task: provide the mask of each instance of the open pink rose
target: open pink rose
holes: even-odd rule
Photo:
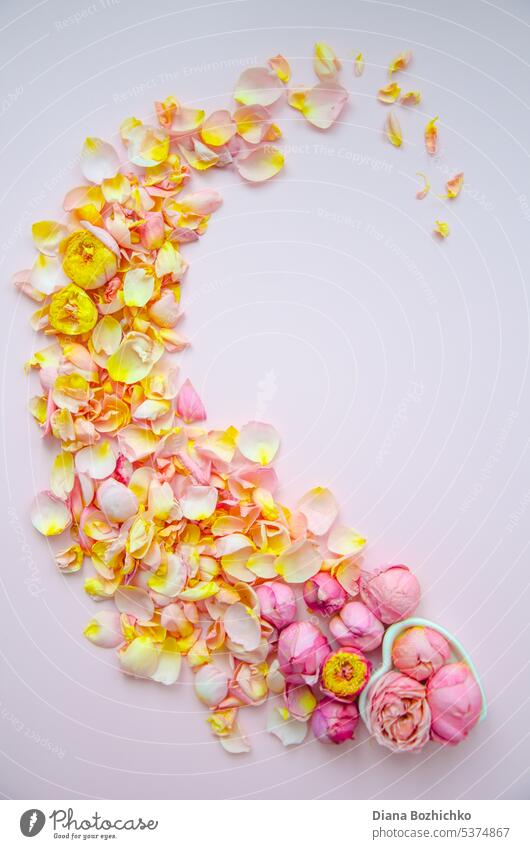
[[[400,671],[419,681],[424,681],[433,673],[437,671],[451,656],[451,651],[448,641],[437,631],[425,626],[415,626],[406,630],[395,640],[392,650],[392,658],[394,666]]]
[[[329,623],[330,631],[338,642],[342,645],[354,646],[362,651],[372,651],[379,647],[382,641],[384,633],[384,626],[364,603],[355,601],[345,605],[338,615],[334,616]]]
[[[315,684],[319,677],[322,664],[330,651],[328,640],[316,626],[306,621],[301,621],[293,623],[281,631],[278,643],[278,652],[279,668],[288,683],[300,684],[304,683],[310,685]]]
[[[372,572],[362,572],[360,579],[360,590],[361,598],[378,619],[388,625],[412,615],[419,602],[420,596],[420,587],[417,579],[405,565],[391,565],[381,567]]]
[[[427,681],[427,698],[432,716],[431,737],[436,740],[453,744],[461,742],[467,735],[479,719],[482,707],[482,695],[477,682],[468,666],[462,662],[444,665]]]
[[[395,752],[412,751],[421,749],[429,739],[431,720],[431,712],[427,701],[425,685],[399,672],[391,671],[382,676],[372,687],[368,696],[367,709],[371,731],[379,743]]]
[[[345,591],[336,579],[327,572],[319,572],[305,583],[303,596],[306,604],[309,609],[327,616],[331,616],[343,607],[346,601],[347,596]]]
[[[296,616],[296,601],[294,593],[290,586],[280,581],[268,581],[256,587],[256,591],[260,604],[260,613],[262,618],[280,630],[291,624],[294,620]]]
[[[311,726],[313,733],[321,742],[338,744],[353,739],[355,730],[359,720],[359,713],[357,707],[354,703],[346,704],[326,697],[316,707],[311,718]]]

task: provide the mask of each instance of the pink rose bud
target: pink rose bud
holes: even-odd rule
[[[421,749],[429,739],[431,720],[431,714],[424,685],[407,676],[395,671],[391,671],[382,676],[370,689],[367,702],[367,711],[370,729],[379,743],[395,752],[412,751]]]
[[[381,567],[373,572],[362,572],[360,579],[360,592],[362,600],[379,619],[387,625],[391,624],[412,615],[419,602],[420,596],[420,587],[417,579],[405,565],[391,565]]]
[[[319,677],[322,664],[329,653],[329,645],[327,639],[316,626],[306,621],[301,621],[293,623],[281,631],[278,643],[278,651],[279,669],[289,683],[300,684],[305,683],[309,685],[315,684]]]
[[[419,681],[424,681],[441,667],[451,657],[451,650],[448,642],[438,631],[424,626],[417,626],[408,629],[395,640],[392,650],[393,665],[400,671]]]
[[[176,398],[176,411],[178,416],[188,424],[198,421],[204,421],[206,418],[206,412],[201,400],[188,378],[182,386],[179,391]]]
[[[436,740],[453,744],[457,744],[463,740],[479,719],[482,708],[482,694],[479,686],[469,667],[463,661],[442,666],[427,682],[427,698],[432,716],[431,737]]]
[[[342,608],[346,601],[347,596],[345,591],[336,579],[326,572],[320,572],[305,582],[303,595],[307,606],[311,611],[320,613],[327,616],[331,616]]]
[[[314,735],[322,742],[339,744],[354,738],[354,733],[359,720],[359,713],[357,707],[354,703],[346,704],[326,697],[316,707],[311,718],[311,727]]]
[[[338,615],[334,616],[329,623],[331,633],[341,645],[350,646],[365,651],[372,651],[378,648],[381,644],[385,628],[367,606],[361,602],[353,601],[345,605]]]
[[[329,654],[322,665],[321,680],[321,686],[324,693],[333,698],[343,702],[352,702],[366,685],[370,676],[372,665],[358,649],[345,646]]]
[[[279,581],[268,581],[256,587],[256,593],[258,597],[260,605],[260,614],[263,619],[280,630],[286,627],[292,623],[296,617],[296,601],[294,593],[290,586]]]

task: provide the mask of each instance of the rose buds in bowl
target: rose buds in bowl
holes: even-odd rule
[[[371,664],[360,651],[351,647],[343,647],[330,653],[323,662],[321,676],[321,686],[324,693],[333,698],[345,702],[352,702],[367,684],[371,670]]]
[[[367,714],[370,730],[380,744],[396,752],[419,750],[428,742],[430,734],[431,715],[424,685],[408,676],[392,670],[379,678],[368,693]]]
[[[404,631],[394,642],[392,649],[392,657],[393,665],[401,672],[419,681],[424,681],[446,663],[452,654],[448,641],[436,630],[421,626],[415,626]]]
[[[427,683],[427,699],[431,713],[431,736],[435,740],[452,744],[457,744],[465,738],[480,718],[482,707],[482,694],[479,686],[473,674],[467,665],[462,662],[448,664],[442,667],[430,677]]]

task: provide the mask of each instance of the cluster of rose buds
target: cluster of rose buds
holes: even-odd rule
[[[32,267],[15,275],[17,288],[39,305],[30,322],[48,341],[29,361],[40,382],[29,409],[45,436],[58,442],[49,489],[37,495],[31,515],[34,527],[48,538],[70,532],[70,543],[54,555],[63,574],[89,569],[84,589],[101,607],[83,632],[94,645],[115,650],[122,672],[170,686],[178,681],[184,659],[192,671],[196,695],[207,710],[210,729],[229,753],[245,752],[250,747],[238,725],[240,710],[276,697],[267,726],[286,746],[304,741],[309,725],[319,741],[341,743],[353,737],[359,717],[356,701],[370,679],[373,663],[365,655],[380,648],[386,626],[411,616],[420,601],[419,582],[405,565],[391,565],[368,571],[359,563],[366,541],[356,530],[338,523],[338,505],[327,487],[314,487],[290,510],[277,499],[277,477],[272,464],[281,442],[274,428],[258,421],[222,430],[204,430],[205,407],[189,380],[180,381],[175,356],[189,344],[179,332],[181,287],[188,267],[180,248],[201,237],[222,201],[215,189],[187,190],[192,173],[231,167],[251,183],[271,179],[284,165],[282,152],[270,143],[282,137],[271,110],[282,98],[319,130],[331,128],[349,97],[336,78],[341,64],[327,44],[315,46],[314,69],[320,81],[314,87],[286,91],[291,69],[283,56],[272,57],[266,67],[245,69],[236,85],[234,110],[217,110],[208,116],[169,97],[155,104],[156,122],[148,125],[130,116],[119,127],[127,159],[101,138],[87,138],[80,163],[85,184],[69,191],[64,200],[65,221],[37,221],[31,230],[38,254]],[[399,749],[418,748],[428,737],[457,743],[474,724],[479,706],[472,677],[464,664],[446,664],[450,649],[436,634],[411,632],[396,643],[393,671],[370,692],[370,721],[376,738]],[[410,54],[400,54],[391,65],[391,75],[408,65]],[[393,83],[382,92],[383,102],[392,102],[399,91]],[[401,102],[417,103],[417,93],[409,92]],[[303,617],[299,588],[312,621]],[[399,136],[396,120],[392,124],[393,144]],[[362,59],[357,57],[355,71],[362,72]]]

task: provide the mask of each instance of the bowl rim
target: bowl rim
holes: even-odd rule
[[[482,697],[482,706],[479,721],[486,719],[488,710],[485,692],[476,668],[470,656],[461,643],[454,635],[441,625],[420,617],[411,617],[393,624],[386,630],[382,643],[382,657],[381,664],[372,674],[366,686],[360,694],[358,705],[360,714],[367,728],[371,731],[370,725],[367,713],[367,703],[369,692],[378,679],[393,668],[392,659],[392,648],[395,641],[402,632],[412,627],[423,626],[435,630],[447,639],[458,660],[466,663],[477,681]]]

